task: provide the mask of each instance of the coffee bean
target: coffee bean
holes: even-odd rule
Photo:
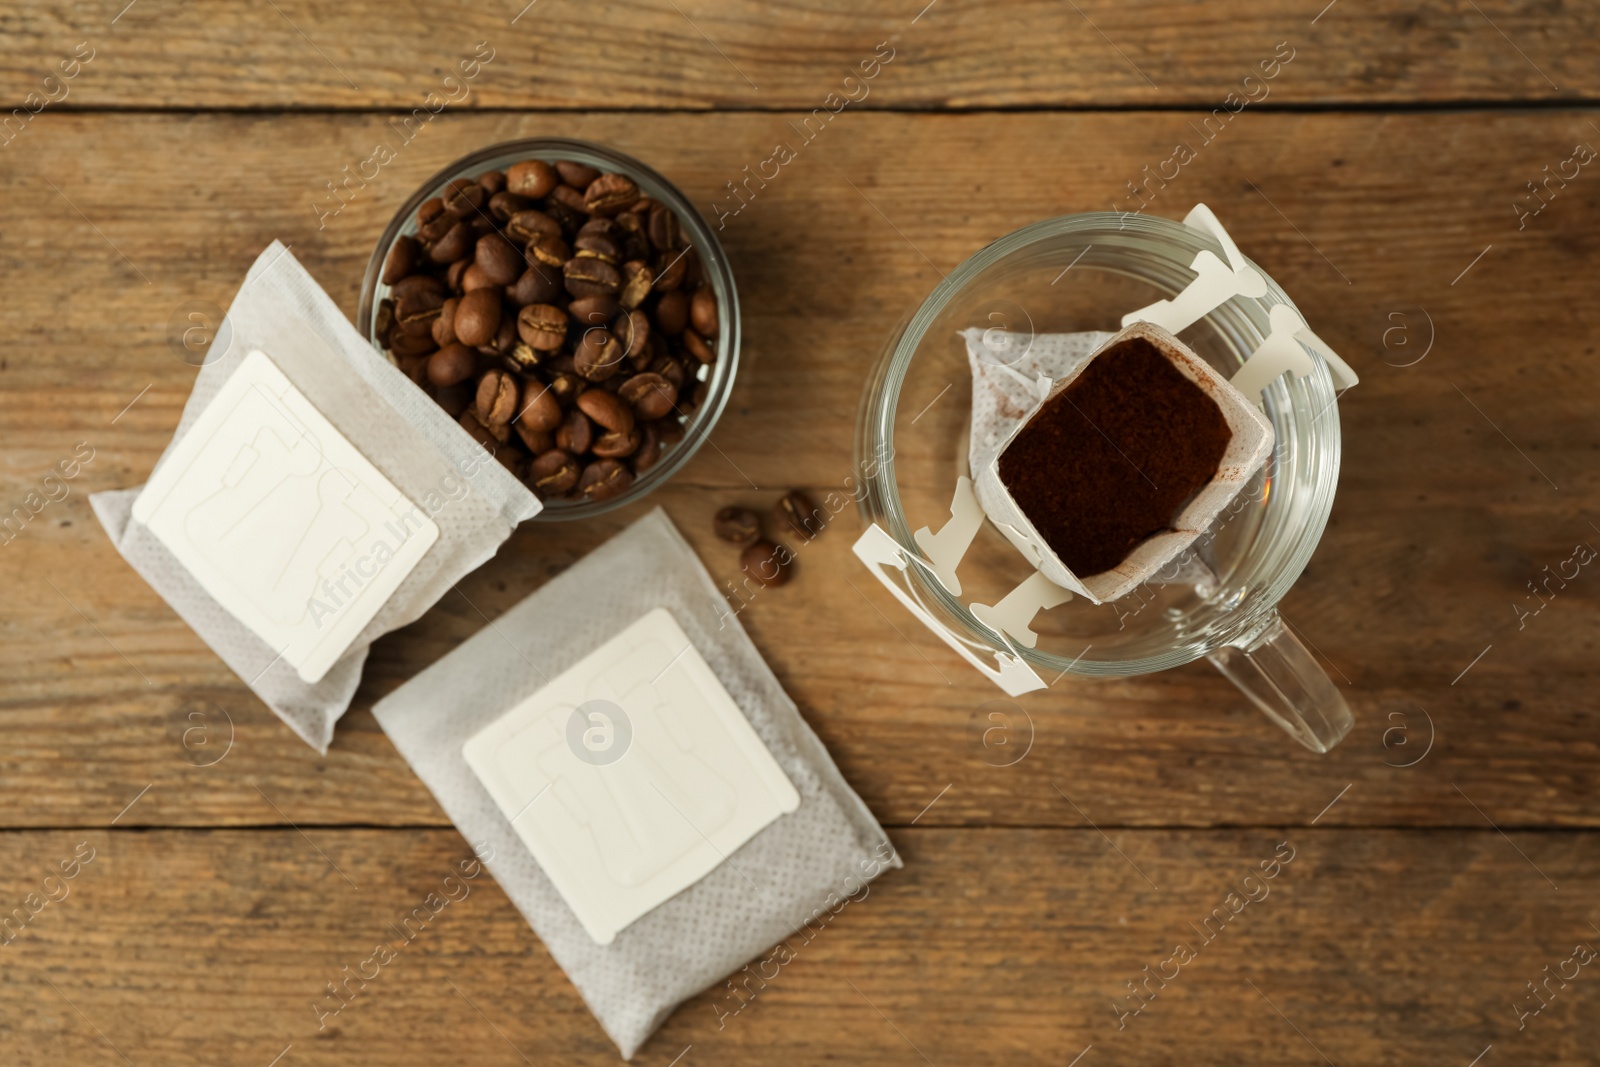
[[[538,432],[552,433],[560,426],[563,416],[562,408],[556,392],[549,385],[530,383],[526,386],[522,409],[518,417],[518,423]]]
[[[719,510],[714,517],[713,528],[716,535],[723,540],[736,544],[748,544],[759,539],[761,535],[761,526],[760,519],[756,512],[750,508],[738,506],[728,506]]]
[[[687,328],[689,321],[689,300],[680,290],[662,294],[657,300],[655,311],[656,326],[667,336],[678,336]]]
[[[436,278],[422,273],[401,280],[392,286],[390,296],[397,304],[424,292],[432,292],[442,302],[446,294],[444,285]]]
[[[392,286],[418,269],[423,255],[422,247],[415,237],[403,235],[397,238],[386,259],[381,278],[383,284]]]
[[[579,395],[576,401],[577,407],[597,424],[614,433],[626,434],[632,431],[635,421],[633,407],[617,395],[600,389],[590,389]]]
[[[445,278],[448,288],[452,291],[458,293],[463,292],[463,279],[466,271],[471,265],[470,259],[463,258],[451,263],[446,271]]]
[[[793,554],[786,546],[763,540],[759,540],[750,544],[741,555],[741,566],[747,575],[761,585],[767,587],[780,586],[788,582],[793,565]]]
[[[445,300],[440,290],[435,289],[424,289],[409,293],[396,301],[395,310],[397,321],[403,325],[409,325],[421,322],[430,323],[440,315]]]
[[[672,412],[678,390],[660,374],[646,372],[629,377],[620,387],[618,394],[621,400],[630,404],[637,419],[646,421],[665,417]]]
[[[594,455],[605,458],[621,459],[629,456],[635,452],[640,442],[639,430],[635,429],[625,433],[612,431],[601,435],[593,442],[592,451]]]
[[[716,357],[715,351],[694,329],[686,329],[681,336],[685,349],[693,356],[703,364],[710,364],[714,362]]]
[[[514,422],[514,428],[518,437],[531,454],[538,455],[554,448],[554,439],[551,433],[532,429],[525,423],[519,420]]]
[[[607,220],[596,219],[584,225],[572,243],[576,255],[602,259],[615,265],[619,260],[621,255],[621,244],[616,235],[616,227]],[[597,227],[595,223],[605,223],[609,230]]]
[[[655,280],[654,272],[648,265],[636,260],[624,263],[621,274],[622,283],[618,298],[619,303],[626,308],[633,309],[638,307],[650,293]]]
[[[655,272],[654,288],[659,292],[669,292],[677,290],[683,286],[686,269],[684,261],[686,254],[662,252],[658,257]]]
[[[506,173],[508,190],[519,195],[536,199],[545,197],[554,189],[558,181],[557,171],[547,162],[542,160],[527,160],[513,165]]]
[[[526,247],[527,258],[531,262],[535,261],[548,267],[561,268],[572,259],[570,247],[561,237],[547,234],[542,234],[533,238]]]
[[[641,215],[630,209],[614,217],[614,221],[617,228],[617,238],[622,248],[621,259],[626,260],[644,260],[649,255],[650,249],[648,239],[644,232],[645,226]]]
[[[775,506],[775,512],[792,530],[808,539],[820,533],[827,523],[827,515],[813,503],[810,497],[801,490],[796,489],[790,491],[780,498]]]
[[[717,304],[715,295],[709,286],[703,286],[695,290],[690,300],[690,321],[696,331],[704,337],[712,337],[718,333],[719,321]]]
[[[604,325],[615,319],[621,309],[616,300],[609,296],[593,296],[572,300],[568,307],[568,312],[575,321],[584,326]]]
[[[492,170],[478,176],[477,180],[479,184],[483,186],[487,194],[491,197],[505,190],[507,186],[507,176],[503,171]]]
[[[563,269],[566,290],[574,297],[615,296],[621,285],[621,276],[615,266],[602,260],[591,258],[573,258],[566,261]]]
[[[454,330],[454,316],[459,302],[458,298],[452,297],[443,301],[439,316],[434,321],[432,332],[435,343],[442,348],[457,341]]]
[[[447,184],[445,192],[441,196],[446,211],[459,217],[474,215],[487,199],[487,193],[479,183],[466,178],[457,178]]]
[[[438,197],[433,197],[426,200],[419,206],[416,217],[419,225],[425,225],[437,219],[446,213],[442,199]]]
[[[407,324],[397,323],[391,334],[390,349],[398,357],[413,357],[430,354],[437,346],[431,335],[431,321]]]
[[[496,222],[507,224],[512,217],[519,213],[533,208],[533,201],[517,193],[501,191],[491,196],[488,205],[488,213]],[[526,244],[526,238],[522,238],[522,243]]]
[[[386,346],[395,322],[394,303],[392,299],[386,298],[380,301],[376,314],[375,325],[375,332],[380,343]]]
[[[474,290],[462,296],[457,306],[454,321],[455,334],[463,344],[474,346],[487,344],[494,340],[499,327],[502,313],[501,295],[497,290],[484,288]]]
[[[655,203],[650,207],[646,227],[650,243],[657,252],[674,253],[679,246],[681,237],[678,221],[675,214],[663,204]]]
[[[651,339],[649,319],[644,311],[636,309],[616,317],[610,329],[623,345],[628,358],[637,360],[651,351]]]
[[[467,267],[460,280],[461,291],[465,293],[480,289],[493,288],[500,289],[501,285],[493,280],[478,263],[472,262]]]
[[[504,286],[516,281],[524,271],[526,264],[523,254],[498,232],[493,232],[480,238],[476,244],[474,262],[495,285]]]
[[[475,236],[471,227],[465,222],[457,221],[428,250],[430,259],[436,264],[448,264],[464,258],[471,251]]]
[[[587,211],[581,189],[566,185],[558,185],[546,200],[547,206],[553,215],[561,219],[564,212],[569,218],[562,220],[567,230],[576,230],[587,217]]]
[[[619,342],[602,327],[591,327],[585,331],[574,352],[573,358],[576,372],[584,378],[596,382],[612,377],[618,370],[625,357],[625,350]]]
[[[522,340],[535,349],[542,351],[557,351],[565,343],[568,320],[567,314],[559,308],[548,304],[533,304],[519,310],[517,321],[517,327]]]
[[[555,169],[559,174],[562,181],[576,189],[583,189],[600,176],[600,171],[594,167],[573,161],[562,160],[555,163]]]
[[[515,317],[508,314],[502,313],[500,324],[495,337],[487,346],[480,346],[480,351],[487,355],[508,357],[518,340]]]
[[[418,227],[417,238],[426,248],[441,239],[458,221],[454,215],[443,211],[441,206],[440,213],[426,222],[420,222]]]
[[[568,413],[565,419],[555,433],[557,445],[565,451],[575,455],[581,455],[590,451],[595,436],[592,422],[581,410],[575,410]]]
[[[584,207],[592,214],[603,216],[613,215],[632,205],[639,197],[638,187],[633,180],[622,174],[610,173],[597,176],[587,187],[584,194]]]
[[[685,382],[688,378],[684,365],[669,355],[664,355],[659,357],[650,364],[649,371],[660,375],[671,385],[675,391],[681,391]]]
[[[600,459],[583,468],[577,487],[580,492],[591,500],[599,501],[613,498],[621,494],[633,482],[633,475],[626,466],[614,459]]]
[[[653,467],[662,455],[663,441],[655,423],[645,423],[640,429],[640,444],[628,461],[635,472],[641,474]]]
[[[525,245],[540,236],[562,237],[561,225],[549,215],[542,211],[530,208],[526,208],[513,214],[508,220],[505,231],[508,237]]]
[[[520,393],[518,379],[513,375],[497,369],[491,369],[480,379],[475,402],[475,412],[480,422],[491,429],[510,423],[517,413],[519,406]]]
[[[551,449],[540,454],[530,463],[527,478],[532,487],[543,497],[561,496],[571,490],[579,483],[580,467],[571,455],[558,449]]]
[[[513,305],[520,307],[538,303],[549,303],[562,296],[563,284],[560,271],[534,261],[515,283],[507,287],[506,294]]]

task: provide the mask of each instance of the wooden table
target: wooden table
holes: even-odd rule
[[[874,588],[849,554],[853,516],[811,547],[790,588],[761,598],[741,615],[749,632],[855,787],[886,826],[907,866],[876,883],[735,1017],[716,988],[681,1006],[636,1061],[647,1064],[1595,1063],[1600,1042],[1600,971],[1575,961],[1575,945],[1600,947],[1600,577],[1587,567],[1565,584],[1542,584],[1580,542],[1600,546],[1600,179],[1574,146],[1600,147],[1600,9],[1579,3],[15,3],[2,15],[4,96],[14,117],[0,159],[0,512],[22,505],[83,441],[94,456],[56,499],[0,547],[0,914],[41,905],[0,953],[0,1063],[269,1065],[614,1062],[614,1050],[552,959],[496,886],[485,884],[320,1031],[312,1004],[467,852],[467,845],[375,724],[371,705],[640,512],[574,529],[528,526],[421,621],[377,645],[326,759],[295,738],[119,558],[86,503],[93,491],[143,482],[175,427],[195,374],[168,343],[169,320],[196,301],[226,306],[251,260],[275,237],[351,312],[377,234],[408,192],[447,160],[496,140],[547,133],[608,142],[657,165],[706,211],[889,41],[894,57],[725,230],[749,332],[733,401],[707,449],[653,501],[664,505],[719,578],[735,574],[708,517],[729,501],[767,505],[780,488],[840,483],[852,464],[852,420],[870,360],[893,323],[984,242],[1042,217],[1105,208],[1262,64],[1293,53],[1247,108],[1148,207],[1179,218],[1196,201],[1213,206],[1363,378],[1343,402],[1343,484],[1322,546],[1285,604],[1358,716],[1351,736],[1330,757],[1295,747],[1204,663],[1142,679],[1074,681],[1026,698],[1034,746],[1023,761],[989,767],[968,742],[969,718],[997,693]],[[1269,896],[1252,904],[1133,1017],[1120,1020],[1128,983],[1166,965],[1176,944],[1277,850],[1293,851]],[[327,191],[484,40],[494,49],[467,96],[435,117],[330,218]],[[78,875],[45,901],[45,877],[65,861]]]

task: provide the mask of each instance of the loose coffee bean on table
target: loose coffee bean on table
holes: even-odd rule
[[[737,506],[729,506],[721,509],[716,513],[713,524],[714,531],[719,538],[735,544],[747,544],[761,538],[761,522],[758,514],[753,509]]]
[[[794,532],[808,539],[814,537],[822,531],[826,524],[826,516],[805,493],[799,490],[791,490],[778,500],[774,510]]]
[[[772,587],[781,586],[789,580],[794,558],[792,553],[785,545],[763,540],[758,540],[747,546],[741,556],[742,568],[748,576],[763,586]]]
[[[716,296],[672,209],[644,195],[632,178],[571,161],[525,160],[502,171],[455,179],[417,211],[417,234],[397,238],[384,263],[381,279],[391,290],[378,309],[378,337],[401,368],[541,498],[602,500],[618,495],[684,437],[683,425],[702,399],[715,358],[720,315]],[[787,577],[789,550],[781,549],[786,562],[768,567],[763,584],[781,584]],[[757,518],[743,544],[761,536]]]

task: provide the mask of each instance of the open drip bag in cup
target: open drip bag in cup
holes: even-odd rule
[[[255,261],[210,346],[176,431],[145,486],[92,495],[90,503],[121,554],[252,690],[302,738],[324,753],[358,685],[369,646],[378,637],[417,619],[463,576],[489,560],[517,523],[539,512],[540,502],[404,375],[358,334],[334,303],[280,243],[275,242]]]
[[[1139,320],[1095,346],[1087,356],[1076,356],[1084,346],[1069,340],[1099,335],[1051,335],[1037,339],[1024,356],[1029,366],[1021,368],[993,362],[982,330],[972,329],[966,334],[973,375],[973,394],[970,457],[975,493],[989,519],[1051,583],[1100,603],[1117,600],[1141,583],[1151,581],[1196,539],[1260,468],[1272,450],[1272,424],[1215,370],[1162,328]],[[1093,575],[1075,575],[1049,544],[1001,480],[1001,458],[1046,404],[1068,402],[1063,394],[1098,357],[1130,339],[1146,340],[1219,407],[1231,435],[1214,477],[1173,516],[1171,528],[1148,537],[1113,568]]]
[[[629,1058],[677,1005],[754,960],[783,962],[851,903],[866,899],[873,877],[902,863],[876,820],[850,787],[759,653],[710,576],[662,510],[654,509],[375,705],[375,717],[560,965],[624,1056]],[[543,1009],[529,1000],[530,1019]]]
[[[1044,220],[998,239],[965,260],[893,335],[864,392],[857,449],[865,530],[853,548],[860,561],[925,627],[1012,698],[1052,686],[1070,676],[1144,675],[1206,657],[1272,719],[1309,748],[1324,753],[1347,734],[1354,718],[1338,689],[1277,612],[1277,604],[1308,563],[1331,512],[1341,454],[1337,397],[1357,381],[1353,372],[1311,329],[1290,297],[1239,249],[1214,213],[1199,204],[1180,222],[1140,213],[1089,213]],[[1102,488],[1134,480],[1115,464],[1116,439],[1074,451],[1096,425],[1086,409],[1068,410],[1075,380],[1090,408],[1138,433],[1120,438],[1160,467],[1161,484],[1130,463],[1158,492],[1120,497]],[[1146,433],[1136,417],[1147,406],[1171,414],[1165,433]],[[1139,340],[1090,373],[1117,331]],[[1194,386],[1216,403],[1196,407]],[[970,382],[970,407],[961,407],[963,381]]]

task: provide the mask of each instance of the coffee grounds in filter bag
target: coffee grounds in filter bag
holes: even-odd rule
[[[1270,453],[1274,436],[1271,423],[1210,366],[1153,325],[1138,321],[1117,334],[1098,332],[1032,335],[1020,351],[995,352],[991,332],[976,328],[963,331],[972,378],[972,403],[968,460],[974,496],[995,528],[1052,583],[1099,604],[1114,601],[1143,582],[1195,584],[1212,579],[1205,532],[1215,526],[1224,506],[1254,478]],[[1085,370],[1085,364],[1132,337],[1142,337],[1182,364],[1178,371],[1218,404],[1232,434],[1214,477],[1167,519],[1168,524],[1134,545],[1129,555],[1109,570],[1081,577],[1069,569],[1018,503],[1000,473],[999,458],[1042,405],[1048,392],[1062,393]]]
[[[1174,516],[1216,473],[1232,435],[1220,407],[1147,340],[1132,337],[1096,358],[1079,377],[1044,403],[999,457],[999,478],[1045,540],[1073,573],[1084,578],[1112,569],[1148,537],[1171,528]]]

